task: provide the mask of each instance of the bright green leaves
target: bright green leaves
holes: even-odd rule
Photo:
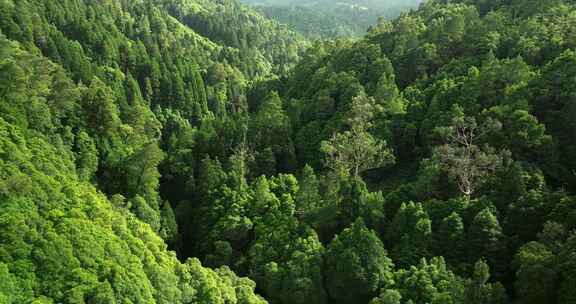
[[[199,209],[206,213],[200,223],[202,231],[196,235],[201,239],[200,252],[206,252],[206,259],[212,266],[228,265],[239,271],[246,271],[256,282],[268,299],[278,303],[325,303],[327,298],[323,291],[323,247],[314,231],[299,224],[295,214],[294,198],[299,192],[298,181],[292,175],[279,175],[271,178],[259,177],[250,184],[238,187],[238,179],[244,179],[243,172],[235,169],[244,165],[241,159],[236,159],[230,163],[232,171],[224,172],[217,161],[204,160],[201,176],[205,177],[202,192],[207,204]]]
[[[350,130],[335,134],[327,141],[322,142],[321,146],[321,150],[326,156],[325,165],[336,173],[342,176],[346,176],[350,175],[358,179],[361,173],[371,169],[380,168],[394,162],[394,157],[390,149],[387,148],[386,142],[374,138],[369,132],[372,127],[372,120],[374,113],[374,103],[373,99],[363,96],[358,96],[353,99],[350,116],[347,122],[350,126]]]
[[[86,181],[90,181],[94,176],[98,168],[98,162],[99,162],[97,149],[93,139],[85,132],[81,132],[76,138],[76,142],[77,160],[76,159],[78,175],[81,180]]]
[[[371,304],[401,304],[402,295],[398,291],[389,289],[382,291],[379,297],[373,299],[370,303]]]
[[[487,263],[483,260],[479,260],[474,266],[473,276],[467,283],[465,298],[466,303],[479,304],[487,304],[491,303],[500,304],[507,303],[507,296],[504,287],[499,283],[489,283],[488,281],[490,277],[490,269]]]
[[[156,199],[155,197],[158,185],[158,180],[160,176],[157,167],[164,157],[164,152],[159,148],[157,143],[152,142],[145,145],[130,158],[126,167],[126,171],[127,187],[124,191],[133,195],[139,194],[145,197],[148,201],[152,201]]]
[[[464,285],[464,280],[459,277],[449,270],[443,258],[433,258],[429,260],[423,259],[418,263],[406,269],[399,270],[395,276],[395,287],[402,294],[402,298],[407,304],[409,300],[415,303],[463,303]]]
[[[10,272],[10,268],[4,263],[0,263],[0,303],[20,303],[25,301],[31,297],[32,290],[25,290],[27,284],[17,277],[17,276]]]
[[[300,229],[290,224],[278,222],[264,222],[256,231],[256,240],[250,250],[252,275],[271,301],[281,303],[326,303],[327,297],[324,291],[323,257],[324,249],[314,231],[310,229]]]
[[[100,136],[104,139],[111,140],[115,139],[119,137],[120,126],[122,123],[120,119],[120,114],[118,106],[115,102],[114,92],[100,80],[96,78],[92,82],[83,99],[83,107],[85,110],[85,114],[84,121],[86,125],[92,127],[92,131]]]
[[[39,135],[21,138],[22,132],[3,121],[0,135],[0,151],[11,150],[12,158],[5,158],[6,165],[1,167],[0,175],[5,176],[8,182],[22,170],[26,170],[33,192],[17,192],[13,186],[3,184],[0,224],[1,229],[0,256],[0,298],[7,303],[31,302],[36,303],[113,303],[117,302],[138,303],[188,303],[192,301],[203,303],[266,303],[261,298],[254,295],[254,285],[251,281],[238,278],[226,270],[212,271],[192,262],[188,266],[180,264],[173,253],[167,252],[165,243],[151,228],[111,203],[91,185],[78,181],[70,169],[74,167],[73,160],[61,154],[44,137]],[[160,219],[149,220],[147,216],[155,217],[156,211],[147,209],[147,201],[137,196],[132,202],[135,212],[156,227],[160,225]],[[163,214],[170,219],[170,208],[165,206]]]
[[[248,279],[239,278],[227,267],[220,268],[215,271],[203,268],[200,262],[196,259],[189,259],[184,265],[183,274],[184,284],[189,284],[193,288],[191,293],[184,303],[188,302],[206,304],[244,303],[249,304],[263,304],[267,302],[260,297],[254,294],[255,284]]]
[[[315,173],[313,168],[307,165],[303,169],[299,181],[299,187],[298,191],[295,196],[296,210],[297,215],[305,214],[309,212],[313,211],[319,208],[323,205],[321,196],[319,192],[319,188],[320,184],[319,180]]]
[[[386,236],[390,244],[392,244],[391,255],[398,264],[404,267],[415,264],[423,257],[428,257],[430,248],[432,232],[431,227],[431,222],[427,213],[422,207],[423,206],[412,202],[408,204],[403,204],[397,212],[388,228]]]

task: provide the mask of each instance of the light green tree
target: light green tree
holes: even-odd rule
[[[321,143],[321,150],[325,155],[325,165],[337,173],[344,176],[351,175],[358,179],[361,173],[371,169],[381,168],[394,162],[394,157],[390,148],[388,148],[387,143],[374,137],[370,132],[373,126],[372,121],[374,114],[374,99],[370,98],[365,95],[361,95],[353,98],[351,107],[350,116],[347,121],[350,129],[333,135],[330,139]]]

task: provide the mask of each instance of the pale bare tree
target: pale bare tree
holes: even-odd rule
[[[452,126],[436,129],[445,137],[446,143],[435,148],[433,152],[433,158],[448,175],[457,185],[459,190],[465,197],[470,198],[478,187],[482,185],[485,181],[501,167],[509,152],[507,151],[497,151],[493,148],[487,145],[481,147],[476,144],[477,140],[488,133],[500,129],[501,125],[498,121],[490,120],[479,126],[474,118],[464,117],[461,112],[453,121]]]

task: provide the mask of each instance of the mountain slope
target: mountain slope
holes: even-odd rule
[[[295,62],[305,42],[296,35],[232,1],[213,2],[209,1],[39,1],[0,1],[0,173],[2,177],[0,207],[0,303],[266,303],[254,294],[255,284],[248,279],[239,278],[227,268],[213,270],[203,267],[196,258],[180,262],[165,244],[177,242],[178,232],[171,204],[159,195],[159,165],[165,158],[162,134],[176,116],[186,126],[247,111],[245,92],[249,81],[280,76]],[[216,27],[206,36],[202,35],[203,26]],[[229,15],[237,17],[234,21],[223,19]],[[182,15],[184,9],[196,11]],[[235,37],[241,37],[240,43],[235,43]],[[229,8],[222,16],[222,7]]]
[[[288,26],[292,29],[314,39],[328,39],[340,37],[359,37],[364,35],[369,27],[376,23],[379,18],[394,19],[403,11],[417,8],[421,0],[407,1],[334,1],[330,0],[318,1],[303,1],[245,0],[243,2],[258,8],[263,14]]]
[[[255,285],[250,280],[237,278],[229,269],[223,268],[215,271],[202,267],[198,260],[192,259],[180,264],[173,252],[168,252],[164,242],[154,230],[131,213],[130,202],[120,195],[113,196],[110,200],[87,181],[82,180],[89,168],[94,171],[97,159],[93,140],[84,132],[61,137],[56,131],[72,118],[73,113],[67,111],[79,106],[73,100],[74,96],[83,95],[87,89],[73,84],[62,68],[44,58],[29,53],[0,34],[0,66],[2,101],[0,124],[0,175],[2,179],[0,188],[0,302],[6,303],[266,303],[253,293]]]
[[[0,0],[0,303],[256,303],[301,304],[455,303],[460,304],[575,303],[576,197],[575,154],[576,4],[573,0],[463,1],[431,0],[391,21],[381,20],[361,39],[318,41],[300,55],[307,43],[281,26],[232,0]]]

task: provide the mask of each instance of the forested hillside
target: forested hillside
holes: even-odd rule
[[[254,6],[266,16],[288,26],[292,29],[312,39],[327,39],[347,37],[360,37],[366,34],[367,29],[377,22],[378,18],[394,19],[403,11],[417,8],[421,0],[345,0],[341,1],[333,0],[305,1],[301,0],[240,0],[243,2]]]
[[[179,260],[166,246],[178,241],[178,230],[173,208],[178,202],[167,201],[159,192],[160,178],[169,179],[169,175],[192,177],[192,172],[178,171],[180,161],[192,160],[192,153],[170,153],[174,143],[184,147],[199,139],[214,145],[230,117],[244,117],[248,109],[246,91],[251,81],[279,77],[295,64],[306,43],[297,35],[233,1],[157,1],[8,0],[0,2],[0,267],[0,303],[265,303],[264,299],[254,294],[255,284],[249,279],[237,277],[227,266],[213,270],[203,267],[198,259]],[[202,126],[202,133],[193,128]]]
[[[233,0],[0,0],[0,303],[63,303],[110,304],[114,303],[437,304],[576,303],[576,2],[572,0],[430,0],[390,21],[382,19],[360,40],[309,41]]]

